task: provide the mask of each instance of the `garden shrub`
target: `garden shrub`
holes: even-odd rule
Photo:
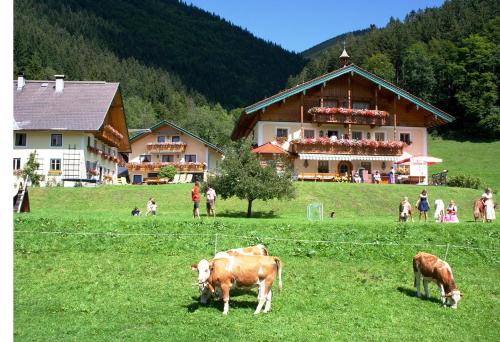
[[[484,187],[483,183],[479,177],[474,176],[461,173],[454,176],[449,177],[448,182],[448,186],[457,187],[467,188],[478,189]]]
[[[164,178],[173,179],[175,175],[177,172],[176,168],[172,165],[162,166],[161,168],[158,175],[160,178]]]

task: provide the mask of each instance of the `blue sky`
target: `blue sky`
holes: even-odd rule
[[[247,29],[256,36],[276,43],[289,50],[299,52],[304,50],[339,34],[365,28],[372,24],[381,27],[385,26],[391,16],[402,19],[408,12],[421,8],[441,6],[445,0],[343,0],[246,0],[185,0],[188,4],[192,4],[209,12],[214,13],[237,25]]]

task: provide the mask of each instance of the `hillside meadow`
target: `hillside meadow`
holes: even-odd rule
[[[456,175],[462,173],[479,177],[487,185],[493,188],[493,190],[500,190],[500,159],[498,155],[500,151],[500,141],[490,142],[479,142],[444,140],[440,138],[433,137],[428,140],[428,155],[439,157],[443,159],[443,163],[429,166],[429,174],[440,172],[445,169],[449,171],[450,176]]]
[[[60,188],[30,189],[32,213],[15,215],[14,222],[15,261],[14,266],[15,340],[218,340],[355,340],[498,340],[500,334],[499,313],[499,276],[500,224],[471,223],[471,202],[480,194],[477,190],[437,187],[429,187],[430,198],[455,199],[459,205],[461,224],[411,223],[397,223],[397,202],[407,194],[414,202],[422,188],[417,186],[310,183],[297,183],[297,198],[289,201],[255,202],[255,218],[245,219],[246,202],[234,199],[217,202],[217,219],[205,217],[203,210],[201,220],[191,219],[190,185],[138,186],[102,186],[95,188]],[[222,317],[222,302],[211,302],[208,306],[199,305],[195,274],[189,265],[220,250],[264,242],[272,254],[283,259],[283,293],[274,292],[272,312],[258,316],[252,315],[257,303],[256,290],[233,290],[228,317]],[[439,255],[452,265],[457,285],[466,295],[456,310],[440,307],[436,285],[430,285],[431,300],[415,298],[411,257],[421,250]],[[326,212],[336,211],[336,218],[312,222],[306,220],[306,205],[311,202],[323,202]],[[142,210],[151,195],[158,201],[157,217],[130,217],[130,210],[137,204]],[[428,321],[433,324],[422,324],[422,316]]]

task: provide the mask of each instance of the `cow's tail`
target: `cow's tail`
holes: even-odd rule
[[[269,253],[265,245],[261,244],[258,244],[257,247],[259,247],[262,251],[263,254],[261,255],[265,256],[269,256]]]
[[[278,272],[278,289],[280,293],[282,290],[282,265],[281,261],[278,257],[274,257],[275,262],[277,266]]]

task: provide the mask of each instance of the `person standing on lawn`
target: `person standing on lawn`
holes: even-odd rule
[[[207,190],[206,193],[206,205],[207,215],[210,216],[214,216],[215,218],[215,205],[216,193],[214,189],[209,185]]]
[[[419,196],[419,198],[416,204],[416,207],[419,211],[419,221],[421,221],[422,214],[424,214],[425,221],[426,223],[428,219],[428,215],[427,212],[428,212],[430,208],[429,207],[428,197],[426,189],[424,189]]]
[[[200,182],[196,181],[194,186],[191,192],[191,196],[193,204],[193,218],[200,218],[199,209],[200,196],[199,189],[199,183]]]

